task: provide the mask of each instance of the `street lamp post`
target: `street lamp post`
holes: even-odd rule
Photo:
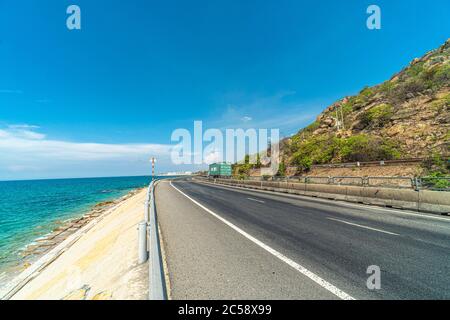
[[[155,172],[155,166],[156,158],[154,157],[151,158],[152,166],[152,180],[151,178],[152,182],[154,180]]]

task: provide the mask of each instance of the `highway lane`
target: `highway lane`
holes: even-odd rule
[[[191,198],[247,233],[315,274],[346,293],[358,299],[435,299],[450,298],[450,220],[440,217],[399,213],[395,211],[389,212],[367,206],[350,206],[342,203],[330,201],[318,201],[297,197],[224,187],[192,182],[173,182],[174,186]],[[197,205],[197,223],[201,225],[206,221],[216,224],[220,223],[235,233],[233,241],[240,243],[251,243],[228,226]],[[366,285],[368,276],[367,269],[371,264],[381,267],[381,290],[369,290]],[[284,284],[284,289],[291,289],[291,294],[279,298],[304,298],[309,296],[305,290],[296,293],[292,288],[297,285],[292,279]],[[173,202],[174,206],[186,206],[186,199],[181,200],[179,191],[165,187],[166,196],[172,196],[181,203]],[[222,236],[222,231],[206,228],[202,228],[203,237],[209,239]],[[310,298],[330,298],[313,283]],[[192,216],[188,210],[177,219],[188,224]],[[180,241],[177,233],[167,235],[167,243]],[[170,225],[171,221],[165,220],[162,224],[163,233]],[[225,255],[222,248],[215,248],[211,243],[212,250]],[[189,268],[179,267],[188,278]],[[247,272],[251,271],[254,266],[245,266]],[[173,254],[179,254],[180,249],[174,249]],[[263,285],[261,293],[268,288]],[[171,257],[168,253],[169,269]],[[304,276],[301,281],[308,283]],[[256,265],[260,261],[255,257]],[[164,220],[163,213],[159,219]],[[178,285],[175,279],[174,288]],[[188,250],[184,255],[190,255]]]
[[[161,181],[157,186],[155,191],[156,207],[164,251],[165,263],[168,268],[169,282],[168,289],[171,299],[338,299],[335,295],[315,283],[272,255],[240,235],[234,230],[214,217],[171,187],[167,181]]]

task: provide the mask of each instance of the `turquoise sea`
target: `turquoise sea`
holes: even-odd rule
[[[114,199],[123,196],[131,190],[140,187],[145,187],[150,181],[151,177],[115,177],[110,178],[57,179],[53,180],[11,181],[0,181],[0,277],[10,268],[21,263],[20,251],[35,240],[49,233],[60,223],[69,219],[80,217],[96,204],[100,202]]]

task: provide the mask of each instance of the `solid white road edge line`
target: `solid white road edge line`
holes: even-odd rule
[[[279,259],[295,269],[299,272],[318,284],[333,294],[340,298],[344,300],[355,300],[355,298],[346,293],[307,269],[259,240],[255,238],[238,227],[220,216],[198,202],[173,185],[170,181],[170,185],[181,194],[200,207],[248,239],[260,247]]]
[[[354,226],[371,230],[388,234],[397,236],[401,236],[399,234],[383,230],[370,227],[353,223],[338,219],[327,217],[328,220],[331,220],[343,223]]]

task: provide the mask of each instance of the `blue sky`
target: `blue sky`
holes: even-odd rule
[[[255,0],[199,1],[95,0],[48,1],[0,0],[0,179],[10,179],[134,175],[145,174],[148,170],[148,157],[153,154],[160,156],[159,171],[186,169],[173,166],[167,157],[172,131],[177,128],[192,128],[194,120],[204,120],[205,126],[214,128],[265,127],[280,128],[282,135],[289,135],[311,122],[328,105],[344,96],[356,93],[363,87],[384,81],[415,58],[440,45],[450,36],[450,2],[446,0],[424,1],[415,0],[401,1],[360,0],[334,1],[259,1]],[[382,12],[382,30],[368,30],[366,26],[366,8],[371,4],[380,5]],[[82,30],[70,31],[66,28],[66,9],[71,3],[81,7]]]

